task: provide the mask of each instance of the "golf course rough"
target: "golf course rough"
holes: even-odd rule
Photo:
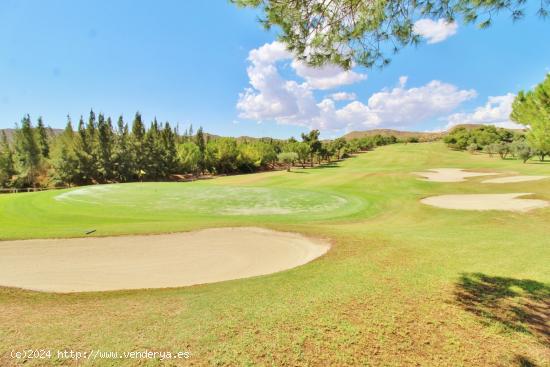
[[[85,237],[86,231],[97,230],[89,236],[112,236],[180,232],[223,227],[259,227],[329,239],[332,249],[318,259],[289,270],[248,278],[187,287],[59,294],[0,287],[0,366],[14,366],[11,349],[65,348],[128,351],[145,348],[157,350],[189,350],[193,355],[189,365],[204,366],[360,366],[550,366],[547,311],[550,300],[550,206],[527,212],[441,209],[422,204],[421,198],[446,195],[534,193],[517,199],[550,201],[550,179],[506,184],[483,184],[481,176],[457,183],[435,183],[420,179],[410,172],[422,172],[437,167],[459,167],[468,171],[533,176],[549,176],[550,163],[503,160],[487,155],[453,151],[440,142],[386,146],[325,167],[232,176],[189,183],[138,183],[102,186],[113,192],[102,192],[105,202],[86,195],[55,199],[62,194],[86,188],[31,193],[0,195],[0,240]],[[295,213],[252,215],[230,213],[235,209],[266,207],[266,199],[258,194],[230,206],[222,199],[193,201],[173,199],[170,195],[186,195],[187,190],[235,189],[267,189],[278,200],[294,193],[315,193],[312,204],[328,210],[305,211],[308,203],[277,205]],[[114,366],[111,360],[80,363],[84,366]],[[48,366],[41,360],[26,360],[24,366]],[[116,366],[133,367],[137,361],[122,360]],[[151,361],[146,365],[163,366],[163,362]],[[341,206],[333,196],[347,200]]]

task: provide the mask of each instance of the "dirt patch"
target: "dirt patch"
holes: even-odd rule
[[[425,172],[412,172],[415,174],[422,177],[427,181],[438,182],[461,182],[466,181],[466,178],[484,176],[498,175],[500,173],[477,172],[467,171],[463,169],[451,168],[440,168],[436,169],[430,169]]]
[[[550,178],[550,176],[512,176],[508,177],[504,177],[491,179],[482,181],[482,183],[494,183],[498,184],[505,183],[516,183],[521,182],[536,181],[545,179]]]
[[[306,263],[326,253],[329,248],[328,243],[310,239],[302,235],[250,227],[246,228],[221,228],[182,233],[159,235],[61,239],[49,239],[0,242],[0,285],[52,292],[74,292],[187,286],[268,274],[292,268]]]
[[[510,194],[476,194],[454,195],[443,195],[430,197],[422,199],[421,202],[427,205],[448,209],[471,210],[498,210],[511,211],[526,212],[534,209],[548,207],[548,201],[533,199],[519,199],[520,196],[530,195],[530,193],[512,193]]]

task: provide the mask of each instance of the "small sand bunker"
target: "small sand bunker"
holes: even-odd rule
[[[525,212],[531,210],[548,206],[548,202],[543,200],[533,199],[519,199],[518,197],[532,194],[528,193],[513,193],[511,194],[476,194],[454,195],[443,195],[430,197],[422,199],[421,202],[425,204],[441,208],[449,209],[470,210],[479,210],[483,211],[490,210],[497,210]]]
[[[482,176],[486,176],[497,175],[498,173],[475,172],[467,171],[463,169],[451,168],[440,168],[436,169],[430,169],[425,172],[414,172],[414,174],[418,175],[424,178],[428,181],[439,182],[459,182],[466,181],[466,178]]]
[[[496,178],[482,181],[482,183],[494,183],[498,184],[505,183],[516,183],[521,182],[536,181],[545,179],[550,177],[550,176],[512,176],[508,177]]]
[[[0,285],[41,291],[62,292],[102,291],[125,289],[179,287],[269,274],[302,265],[326,253],[329,248],[328,243],[310,239],[299,234],[280,232],[258,228],[217,228],[185,233],[158,235],[65,239],[49,239],[0,242]]]

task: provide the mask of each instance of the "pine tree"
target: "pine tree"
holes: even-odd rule
[[[135,155],[135,167],[137,176],[141,179],[146,173],[145,169],[147,164],[147,158],[145,155],[146,148],[145,135],[145,129],[140,112],[136,112],[132,126],[132,144]]]
[[[97,143],[95,146],[95,155],[97,158],[97,167],[99,176],[102,182],[110,181],[113,177],[112,153],[113,137],[112,123],[110,117],[105,121],[104,115],[100,113],[98,116],[97,129]]]
[[[207,167],[206,152],[206,143],[202,127],[199,127],[196,134],[195,139],[195,143],[199,149],[200,158],[198,163],[199,167],[201,173],[205,173],[204,172]]]
[[[41,154],[40,149],[29,115],[27,115],[22,119],[21,128],[16,130],[15,137],[16,163],[18,171],[20,172],[20,183],[25,186],[36,186],[39,174],[41,161]]]
[[[40,147],[42,156],[45,158],[49,158],[50,154],[50,150],[49,137],[43,122],[42,117],[39,117],[38,120],[37,128],[38,136],[38,140]]]
[[[145,139],[145,143],[143,148],[144,152],[145,167],[146,167],[144,176],[150,179],[156,179],[161,177],[163,169],[162,165],[163,165],[161,154],[161,148],[159,134],[158,122],[155,118],[146,134]]]
[[[13,177],[16,173],[15,169],[13,153],[11,149],[7,140],[7,136],[3,130],[2,133],[0,143],[0,187],[10,187]]]
[[[67,116],[67,124],[63,133],[57,138],[57,143],[61,145],[58,152],[53,160],[54,174],[54,179],[58,184],[70,186],[80,181],[79,167],[79,162],[75,153],[74,141],[75,137],[70,116]]]
[[[93,110],[90,110],[88,122],[86,128],[87,141],[89,145],[89,153],[91,157],[90,172],[90,176],[93,181],[97,181],[101,180],[100,174],[98,170],[98,158],[96,153],[97,151],[96,145],[98,144],[97,139],[98,139],[97,134],[98,136],[97,126],[96,115]]]
[[[115,136],[115,141],[113,149],[113,165],[115,180],[122,182],[132,181],[135,173],[135,153],[132,148],[127,124],[125,124],[122,116],[120,116],[117,122],[117,133]]]
[[[93,137],[93,131],[89,132],[85,125],[83,118],[81,117],[79,122],[78,131],[75,138],[74,149],[77,162],[77,183],[85,183],[83,184],[91,183],[95,177],[94,159],[92,154],[93,146],[93,142],[90,137]]]
[[[163,176],[167,177],[171,174],[175,173],[177,170],[178,163],[176,142],[177,136],[177,132],[173,130],[168,122],[166,122],[162,131],[161,132],[162,152],[164,164],[164,169]]]
[[[514,101],[512,107],[511,119],[530,128],[527,135],[529,143],[539,157],[542,162],[547,155],[550,155],[550,74],[548,74],[543,82],[539,84],[531,91],[526,92],[520,91]]]

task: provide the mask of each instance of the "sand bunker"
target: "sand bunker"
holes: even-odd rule
[[[525,212],[533,209],[542,208],[548,206],[548,202],[543,200],[533,199],[519,199],[520,196],[530,195],[530,193],[514,193],[510,194],[477,194],[455,195],[445,195],[429,197],[421,200],[422,203],[441,208],[449,209],[472,210],[500,210]]]
[[[472,172],[463,169],[451,168],[440,168],[438,169],[430,169],[425,172],[414,172],[414,174],[424,177],[427,181],[440,182],[459,182],[466,181],[466,178],[484,176],[497,175],[498,173]]]
[[[292,268],[306,263],[326,253],[330,247],[327,243],[310,239],[298,234],[274,231],[257,228],[217,228],[185,233],[143,236],[7,241],[0,242],[0,285],[44,291],[61,292],[100,291],[123,289],[156,288],[186,286],[268,274]]]
[[[482,181],[482,183],[494,183],[498,184],[505,183],[515,183],[522,182],[535,181],[542,180],[548,178],[550,178],[550,176],[512,176],[508,177],[496,178]]]

